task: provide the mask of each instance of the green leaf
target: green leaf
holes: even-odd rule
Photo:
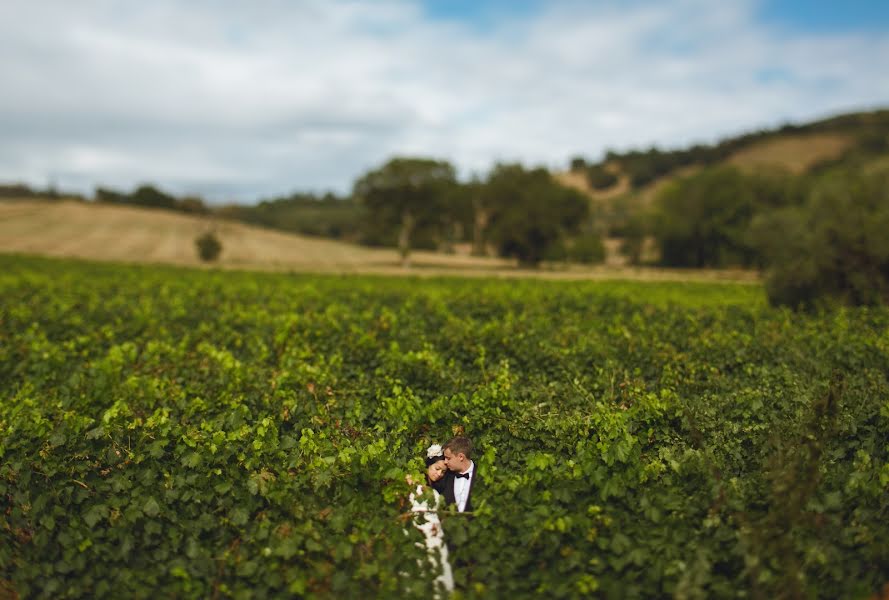
[[[236,507],[231,514],[231,520],[234,525],[240,526],[246,524],[249,518],[249,514],[247,510],[241,507]]]
[[[158,503],[154,497],[149,497],[143,505],[142,510],[144,514],[150,517],[154,517],[158,515],[160,511],[160,507]]]
[[[91,507],[83,516],[84,520],[89,527],[94,527],[99,521],[107,516],[109,512],[107,506],[99,504]]]
[[[200,464],[202,459],[200,454],[197,452],[191,452],[186,455],[182,461],[183,465],[189,468],[196,468]]]
[[[158,459],[164,456],[165,452],[166,440],[156,440],[149,445],[149,455],[153,458]]]

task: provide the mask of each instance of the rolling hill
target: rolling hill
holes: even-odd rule
[[[302,271],[405,273],[394,249],[370,248],[331,239],[296,234],[294,228],[315,222],[309,212],[294,213],[291,219],[275,218],[263,223],[267,228],[236,220],[240,211],[215,210],[203,215],[115,203],[36,198],[37,192],[27,197],[0,198],[0,251],[128,262],[153,262],[201,267],[195,248],[195,237],[212,229],[222,241],[223,253],[217,265],[223,268],[268,269]],[[680,178],[711,166],[730,165],[743,171],[782,170],[792,176],[855,160],[864,168],[885,168],[889,161],[889,110],[841,115],[804,125],[788,125],[772,131],[762,131],[727,139],[715,145],[665,151],[654,149],[609,154],[604,161],[571,171],[553,174],[560,183],[583,191],[590,198],[597,224],[604,236],[608,254],[605,267],[561,267],[542,271],[547,277],[594,277],[697,278],[694,274],[622,268],[626,260],[618,250],[621,240],[617,232],[630,216],[650,209],[661,190]],[[510,260],[473,257],[460,251],[454,253],[414,252],[410,273],[502,275],[521,274]],[[614,176],[608,186],[593,189],[586,169],[598,169]],[[15,193],[16,186],[4,186]]]
[[[411,269],[403,268],[396,250],[373,248],[266,229],[223,219],[190,215],[167,210],[120,206],[71,200],[46,201],[30,200],[0,200],[0,252],[132,263],[153,263],[205,268],[196,254],[195,237],[213,230],[224,246],[221,258],[212,266],[227,269],[266,270],[291,272],[356,273],[395,275],[501,277],[535,277],[553,279],[605,279],[758,281],[758,274],[744,271],[696,271],[604,266],[547,268],[535,271],[518,269],[510,260],[473,257],[461,253],[449,254],[417,251],[411,255]]]
[[[283,270],[348,272],[400,269],[398,256],[393,250],[367,248],[335,241],[270,230],[226,220],[190,215],[164,210],[70,201],[0,201],[0,251],[127,262],[142,262],[197,266],[201,265],[195,249],[195,238],[205,232],[214,231],[224,247],[218,265],[225,268],[255,268]],[[413,262],[419,267],[481,268],[488,269],[506,266],[504,261],[417,252]]]
[[[778,129],[761,131],[726,139],[714,145],[662,151],[655,149],[631,151],[623,154],[609,153],[605,160],[589,167],[606,169],[617,176],[614,184],[597,190],[590,183],[584,170],[565,171],[553,174],[563,184],[582,191],[598,204],[607,204],[612,200],[632,198],[649,203],[665,185],[679,177],[689,175],[706,166],[731,165],[747,173],[759,170],[782,170],[792,174],[801,174],[828,164],[842,162],[861,147],[889,146],[889,110],[877,110],[868,112],[849,113],[801,125],[787,125]],[[640,163],[655,163],[655,174],[642,184],[634,185],[632,178]]]

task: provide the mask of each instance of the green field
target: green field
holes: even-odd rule
[[[12,590],[22,598],[433,597],[407,515],[405,474],[420,474],[425,447],[463,429],[478,445],[477,463],[486,480],[474,517],[442,515],[463,597],[752,598],[796,597],[867,598],[889,580],[889,309],[850,309],[807,315],[769,308],[758,285],[688,283],[495,281],[211,272],[0,256],[0,597]]]

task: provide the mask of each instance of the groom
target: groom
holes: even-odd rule
[[[472,459],[473,446],[471,440],[466,437],[459,436],[452,439],[444,446],[443,451],[445,464],[448,470],[442,479],[439,491],[443,494],[446,505],[455,504],[459,512],[472,512],[472,493],[478,480],[477,468]]]

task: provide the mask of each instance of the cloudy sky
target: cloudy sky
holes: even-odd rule
[[[148,181],[176,193],[199,193],[215,201],[248,201],[298,190],[347,192],[356,177],[394,155],[420,155],[452,160],[462,176],[485,173],[497,160],[564,168],[575,154],[598,159],[606,148],[674,147],[843,112],[889,106],[889,2],[740,0],[252,0],[130,0],[0,0],[0,179],[91,192],[96,184],[128,189]]]

